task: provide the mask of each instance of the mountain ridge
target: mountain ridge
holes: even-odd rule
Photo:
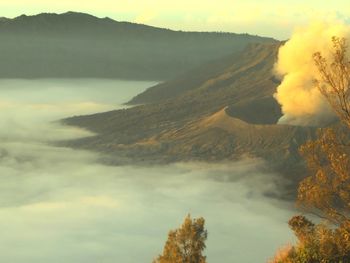
[[[280,45],[279,43],[275,44],[266,44],[262,45],[254,43],[255,44],[249,44],[241,53],[233,54],[229,56],[212,61],[190,71],[174,79],[156,85],[137,95],[128,102],[128,105],[153,103],[185,93],[200,87],[203,91],[207,89],[215,82],[225,82],[225,79],[236,78],[239,74],[243,75],[246,69],[253,70],[250,64],[252,60],[256,63],[255,67],[259,67],[259,63],[262,64],[266,63],[265,58],[269,64],[267,70],[271,77],[271,81],[277,85],[279,83],[270,72],[272,65],[277,57],[277,51]]]
[[[276,43],[274,39],[243,34],[210,32],[191,32],[177,31],[127,22],[121,22],[108,18],[100,18],[84,13],[69,12],[61,14],[54,14],[48,13],[31,16],[23,15],[13,19],[0,20],[0,36],[2,40],[0,44],[0,78],[79,78],[83,77],[128,79],[137,80],[168,80],[202,64],[241,51],[250,43]]]

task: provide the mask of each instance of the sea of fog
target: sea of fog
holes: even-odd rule
[[[19,263],[132,263],[151,262],[154,257],[161,252],[169,230],[178,227],[189,212],[193,217],[204,216],[209,234],[206,253],[209,263],[249,263],[266,262],[277,248],[294,241],[286,223],[293,212],[287,209],[292,205],[265,197],[264,193],[274,191],[274,175],[260,172],[264,162],[257,160],[244,160],[237,162],[212,164],[196,163],[180,163],[164,166],[141,167],[137,166],[106,166],[98,162],[100,156],[96,153],[52,146],[51,141],[88,136],[88,132],[75,128],[60,126],[54,121],[62,117],[104,111],[117,108],[137,93],[154,84],[150,82],[139,82],[89,79],[67,80],[48,79],[44,80],[0,80],[0,262]]]

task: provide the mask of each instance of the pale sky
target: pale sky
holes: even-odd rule
[[[136,0],[0,0],[0,16],[12,18],[24,14],[31,15],[43,12],[49,12],[60,13],[68,11],[76,11],[89,13],[101,17],[107,16],[116,20],[142,23],[160,27],[164,27],[179,30],[212,31],[223,31],[255,34],[283,39],[288,38],[295,27],[306,24],[311,20],[335,19],[350,23],[350,4],[349,0],[268,0],[247,0],[241,1],[227,0]]]

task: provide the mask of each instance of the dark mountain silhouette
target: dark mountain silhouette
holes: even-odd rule
[[[263,43],[272,43],[277,41],[270,38],[266,38],[244,34],[175,31],[138,24],[115,21],[109,18],[99,18],[83,13],[68,12],[63,14],[51,14],[45,13],[33,16],[23,15],[13,19],[0,18],[0,77],[7,78],[67,77],[90,77],[135,79],[164,80],[172,78],[204,63],[242,50],[250,43],[256,42]]]

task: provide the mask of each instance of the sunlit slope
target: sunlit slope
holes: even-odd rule
[[[265,123],[275,123],[281,115],[279,107],[272,97],[279,82],[273,76],[272,69],[277,55],[278,45],[252,45],[239,55],[223,59],[226,66],[214,75],[201,73],[200,68],[211,68],[216,71],[216,65],[220,64],[219,61],[207,64],[195,70],[202,74],[200,82],[183,88],[181,84],[186,85],[191,81],[183,77],[178,80],[166,82],[150,89],[136,97],[140,103],[143,97],[151,93],[155,102],[138,106],[130,109],[74,118],[67,120],[87,127],[99,133],[110,131],[117,132],[126,129],[129,135],[134,134],[142,137],[144,133],[158,132],[164,128],[182,125],[188,121],[212,114],[228,106],[228,112],[233,116],[237,115],[244,120],[253,119],[255,114],[261,116],[256,122]],[[245,111],[249,114],[240,117]],[[196,75],[188,74],[189,78]]]
[[[244,34],[218,33],[202,33],[175,31],[138,24],[123,22],[118,22],[108,18],[101,19],[87,14],[70,12],[62,14],[41,14],[34,16],[22,16],[12,19],[0,19],[0,77],[23,77],[27,78],[42,77],[91,77],[162,80],[171,78],[205,62],[225,56],[242,50],[248,43],[257,42],[276,42],[272,39]]]

